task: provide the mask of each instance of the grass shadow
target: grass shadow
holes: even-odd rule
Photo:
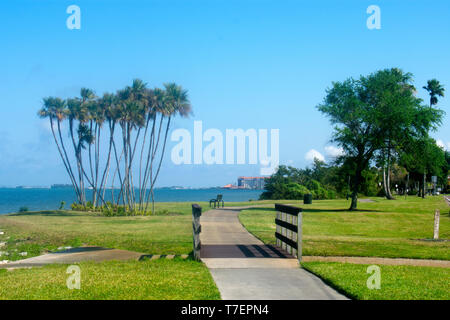
[[[87,215],[84,213],[78,213],[69,211],[61,210],[53,210],[55,211],[49,210],[45,210],[43,211],[34,211],[20,212],[7,214],[6,216],[37,216],[41,215],[46,216],[72,216]]]
[[[368,209],[358,209],[351,211],[347,209],[312,209],[302,207],[304,213],[305,212],[350,212],[381,212],[383,211]]]
[[[323,209],[309,208],[305,206],[297,206],[302,209],[302,212],[318,212],[316,213],[325,212],[383,212],[379,210],[367,209],[357,209],[353,211],[347,210],[349,209]],[[253,208],[243,209],[246,211],[269,211],[276,212],[275,208],[257,207],[259,208]]]

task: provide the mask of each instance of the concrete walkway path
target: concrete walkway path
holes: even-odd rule
[[[0,268],[21,268],[41,266],[51,264],[68,264],[86,261],[98,261],[96,262],[111,260],[138,260],[145,254],[124,250],[103,248],[101,247],[79,247],[57,252],[54,252],[26,259],[15,261],[0,265]]]
[[[325,284],[317,277],[299,267],[297,259],[291,256],[286,252],[272,246],[265,245],[259,240],[248,232],[241,224],[238,218],[240,208],[213,209],[202,214],[201,221],[202,231],[200,235],[202,245],[201,250],[201,259],[209,269],[224,300],[248,300],[252,299],[263,300],[276,300],[280,299],[293,300],[339,300],[347,298]]]

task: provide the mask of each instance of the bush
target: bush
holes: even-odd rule
[[[299,200],[303,199],[303,195],[311,192],[304,186],[297,183],[292,182],[287,184],[280,183],[274,184],[270,187],[272,189],[266,191],[261,194],[260,199],[278,199],[295,200]]]
[[[118,205],[110,202],[106,202],[106,205],[100,206],[94,208],[92,202],[88,201],[85,205],[77,203],[72,203],[70,208],[74,211],[93,212],[97,214],[110,217],[115,216],[133,216],[140,215],[142,216],[151,215],[151,211],[137,210],[138,209],[131,210],[123,206]]]
[[[307,186],[310,191],[311,189],[311,194],[313,195],[313,199],[317,200],[326,199],[327,199],[328,193],[318,181],[311,179],[311,180],[307,182],[306,186]]]
[[[336,196],[336,192],[333,190],[328,190],[327,193],[327,199],[334,199],[338,198]]]
[[[29,210],[29,208],[25,206],[23,206],[19,208],[19,212],[28,212]]]
[[[327,190],[319,181],[312,179],[308,179],[302,183],[295,182],[288,178],[273,176],[273,178],[269,178],[265,186],[265,190],[260,197],[261,200],[268,199],[272,199],[276,200],[280,199],[293,200],[302,200],[305,194],[312,194],[313,199],[317,200],[326,199],[336,199],[336,191],[330,186]]]
[[[72,203],[71,206],[71,210],[76,211],[86,211],[84,206],[81,204],[76,203]]]

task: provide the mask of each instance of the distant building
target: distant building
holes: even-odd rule
[[[224,189],[236,189],[237,187],[236,186],[231,184],[228,184],[222,187]]]
[[[252,189],[264,189],[265,183],[265,179],[269,178],[267,177],[239,177],[238,180],[238,186],[239,188]]]

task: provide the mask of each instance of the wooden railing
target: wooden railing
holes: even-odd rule
[[[300,263],[302,256],[302,210],[303,209],[287,205],[275,204],[276,216],[275,222],[276,226],[276,230],[275,234],[277,246],[285,250],[290,254],[297,257]]]
[[[202,210],[202,208],[197,204],[193,204],[192,207],[192,216],[193,222],[192,220],[193,234],[193,256],[195,260],[200,261],[200,252],[201,246],[200,237],[201,229],[200,218]]]

